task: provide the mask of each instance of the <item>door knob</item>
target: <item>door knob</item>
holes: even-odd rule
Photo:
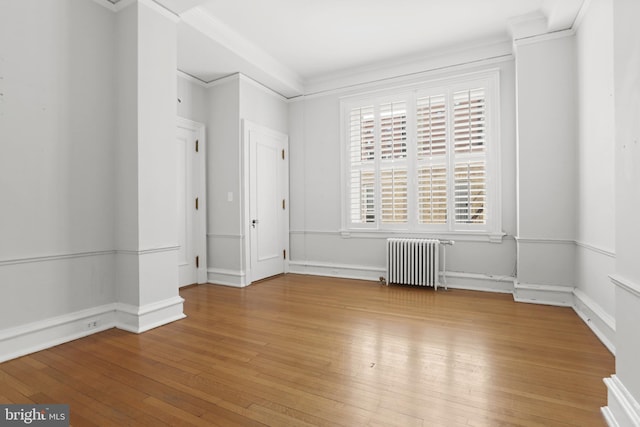
[[[259,221],[257,219],[253,219],[251,222],[252,227],[255,228]]]

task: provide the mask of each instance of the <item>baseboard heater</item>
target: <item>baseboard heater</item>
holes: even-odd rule
[[[387,284],[394,284],[424,286],[431,286],[437,290],[438,286],[446,286],[446,280],[441,272],[440,251],[440,245],[451,245],[455,242],[449,240],[404,238],[388,238],[386,248],[386,262]],[[444,272],[445,260],[444,247],[442,253],[442,272]]]

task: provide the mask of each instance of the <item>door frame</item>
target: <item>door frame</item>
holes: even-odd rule
[[[207,218],[206,163],[206,152],[205,125],[182,117],[177,117],[176,126],[195,133],[198,141],[198,153],[194,155],[192,175],[194,192],[198,195],[198,209],[194,214],[194,248],[199,258],[199,265],[196,271],[197,284],[207,283],[207,233],[206,222]]]
[[[245,286],[253,282],[251,259],[251,239],[250,194],[251,190],[250,185],[250,136],[252,132],[265,134],[279,140],[285,146],[285,157],[283,175],[283,185],[286,187],[282,189],[286,201],[284,212],[282,219],[282,236],[286,258],[284,258],[284,274],[288,273],[290,256],[289,239],[289,141],[288,135],[250,121],[246,119],[242,119],[242,175],[243,185],[241,185],[241,199],[243,203],[242,214],[242,239],[243,243],[242,248],[242,268],[245,273]]]

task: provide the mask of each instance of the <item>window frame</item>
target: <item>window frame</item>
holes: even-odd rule
[[[396,87],[356,94],[340,98],[341,132],[340,140],[341,158],[341,195],[342,235],[347,238],[352,234],[426,235],[432,237],[457,237],[466,236],[473,240],[487,238],[491,241],[501,241],[503,234],[502,230],[501,169],[500,154],[501,150],[500,131],[500,70],[491,69]],[[406,102],[407,174],[407,198],[408,220],[406,224],[387,224],[382,222],[380,201],[381,195],[379,179],[374,179],[375,209],[375,221],[371,223],[353,223],[351,219],[351,141],[350,137],[351,127],[350,114],[353,109],[373,106],[374,116],[374,138],[375,154],[373,164],[374,174],[381,174],[381,161],[380,106],[391,102]],[[468,156],[469,160],[482,158],[485,162],[486,212],[487,221],[483,224],[456,223],[455,216],[454,177],[456,164],[453,137],[450,133],[453,128],[453,93],[468,89],[481,86],[485,91],[485,151],[483,155],[456,155],[461,159]],[[445,94],[446,124],[446,151],[444,156],[447,176],[447,219],[445,224],[418,224],[418,172],[420,164],[435,164],[433,158],[425,162],[417,159],[417,99]]]

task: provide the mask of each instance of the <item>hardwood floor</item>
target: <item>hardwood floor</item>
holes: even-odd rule
[[[293,275],[286,275],[240,289],[205,284],[181,290],[188,318],[138,335],[114,329],[0,364],[0,403],[70,403],[72,426],[172,425],[281,426],[606,426],[598,408],[607,404],[603,379],[614,373],[614,358],[571,309],[515,303],[510,295],[454,290],[448,291],[407,287],[387,287],[371,282]]]

